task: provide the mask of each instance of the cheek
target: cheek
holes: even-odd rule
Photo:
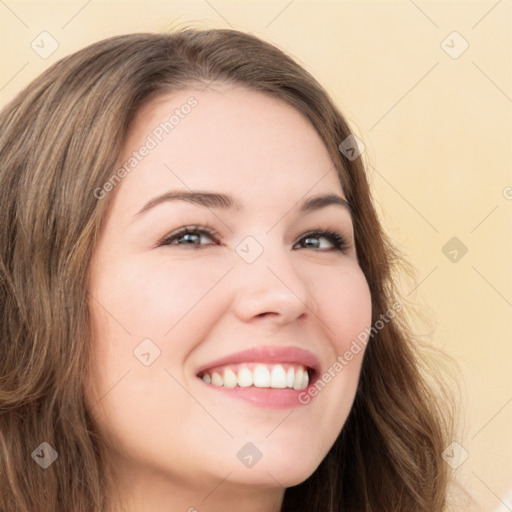
[[[353,267],[331,276],[329,281],[318,282],[316,290],[318,309],[317,314],[321,320],[326,338],[330,340],[330,357],[314,387],[300,397],[302,403],[314,402],[314,406],[322,409],[324,424],[329,426],[330,435],[335,436],[341,429],[351,408],[356,391],[372,318],[371,295],[365,276],[359,267]]]
[[[95,292],[103,306],[111,314],[107,320],[121,336],[126,336],[126,331],[130,333],[133,340],[146,338],[164,340],[181,330],[182,325],[190,324],[190,319],[197,316],[197,311],[201,310],[201,324],[208,325],[208,309],[201,307],[203,302],[215,300],[215,295],[219,293],[215,288],[229,270],[229,266],[203,264],[194,258],[189,258],[189,262],[185,260],[169,262],[162,261],[154,262],[150,261],[138,262],[129,261],[103,272],[99,279]],[[197,321],[191,324],[197,328]]]
[[[167,369],[181,382],[184,361],[197,342],[206,336],[212,324],[218,317],[211,306],[216,302],[215,285],[227,271],[190,261],[156,265],[146,261],[140,264],[129,261],[100,267],[92,284],[90,306],[93,334],[92,346],[93,368],[88,381],[87,402],[95,420],[102,430],[122,440],[125,449],[132,448],[133,441],[147,428],[148,418],[163,416],[167,418],[166,435],[174,434],[177,439],[184,437],[183,424],[177,411],[183,411],[191,407],[188,396],[165,370]],[[160,350],[158,358],[149,366],[145,366],[134,356],[134,351],[144,339],[151,339]],[[134,410],[139,412],[134,418]],[[140,456],[145,456],[142,449]]]
[[[219,288],[215,288],[229,270],[192,261],[183,261],[165,264],[124,262],[119,264],[105,265],[97,272],[91,291],[90,310],[94,336],[92,341],[93,371],[89,379],[90,404],[95,402],[115,385],[117,393],[128,395],[131,403],[136,402],[140,394],[156,396],[154,389],[169,389],[170,376],[163,369],[169,369],[178,379],[183,380],[184,363],[188,355],[201,340],[205,339],[220,315]],[[151,359],[156,357],[150,366],[145,366],[137,356],[143,358],[149,351]],[[110,407],[121,405],[114,401]],[[147,403],[142,396],[139,403]]]
[[[318,306],[318,314],[325,328],[326,333],[338,355],[349,349],[353,340],[371,326],[372,311],[370,291],[365,276],[359,267],[354,266],[335,274],[331,273],[327,278],[318,283],[315,289],[316,302]]]

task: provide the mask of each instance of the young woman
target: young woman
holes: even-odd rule
[[[395,290],[392,273],[399,257],[379,224],[354,138],[345,119],[315,79],[279,49],[251,35],[232,30],[183,29],[169,34],[132,34],[103,40],[55,63],[1,111],[0,166],[0,326],[0,509],[4,512],[144,512],[206,511],[432,512],[445,510],[448,475],[441,454],[450,441],[449,418],[426,370],[437,373],[421,359],[406,320],[406,309]]]

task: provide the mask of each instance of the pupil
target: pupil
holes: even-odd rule
[[[195,234],[189,234],[191,233],[183,235],[183,236],[188,243],[192,243],[196,240],[189,238],[192,237],[197,237],[197,235]]]

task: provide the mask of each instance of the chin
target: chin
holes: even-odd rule
[[[235,481],[241,484],[255,485],[265,487],[273,487],[277,486],[288,487],[294,486],[303,482],[313,474],[320,464],[325,456],[325,452],[319,453],[314,453],[304,449],[305,444],[286,450],[269,442],[266,446],[262,445],[261,450],[261,458],[251,466],[244,467],[243,461],[235,466],[236,470],[230,475],[230,480]],[[246,452],[250,452],[251,447],[249,447]]]
[[[314,472],[319,465],[310,465],[306,466],[284,469],[284,467],[276,467],[268,468],[262,467],[259,469],[253,468],[249,471],[243,471],[239,470],[231,474],[228,479],[233,483],[255,487],[267,488],[282,487],[284,488],[296,486],[308,479]]]

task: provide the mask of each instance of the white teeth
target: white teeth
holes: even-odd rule
[[[307,371],[304,371],[303,374],[301,390],[302,389],[308,388],[307,387],[309,383],[309,376]]]
[[[254,387],[270,387],[271,382],[270,377],[270,373],[267,367],[259,363],[255,368],[253,372]]]
[[[237,365],[237,372],[231,367],[227,366],[221,370],[210,373],[204,373],[201,377],[205,383],[228,388],[241,387],[250,387],[283,389],[288,388],[298,390],[307,388],[309,384],[309,377],[307,369],[301,365],[290,365],[287,369],[281,364],[267,364],[259,363],[254,366],[247,362],[245,365]]]
[[[280,365],[275,365],[272,369],[270,380],[270,387],[275,388],[287,388],[286,378],[286,374],[284,368]]]
[[[226,368],[224,372],[223,378],[224,382],[224,387],[229,388],[234,388],[237,384],[237,377],[235,373],[229,368]]]
[[[253,385],[253,373],[247,367],[243,367],[239,370],[237,379],[238,381],[238,385],[241,387],[248,387],[252,385]]]
[[[294,386],[293,386],[295,390],[302,389],[302,380],[304,371],[301,367],[296,370],[295,375]]]
[[[295,369],[292,367],[290,367],[287,372],[286,383],[287,383],[287,387],[292,388],[293,388],[295,376]]]
[[[223,379],[219,373],[214,372],[211,379],[211,383],[216,386],[223,386],[224,382],[223,383]]]

